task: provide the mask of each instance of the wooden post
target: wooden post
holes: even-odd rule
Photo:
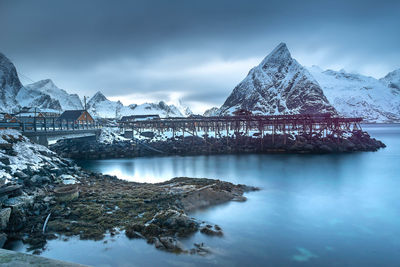
[[[262,122],[260,122],[260,126],[261,138],[261,151],[265,150],[264,149],[264,145],[262,144],[264,144],[263,140],[264,136],[264,126]]]
[[[284,120],[283,125],[284,142],[284,145],[286,145],[286,123]]]
[[[226,144],[227,148],[228,148],[229,136],[229,131],[228,122],[225,123],[226,129],[226,135],[227,133]]]
[[[273,128],[272,135],[272,144],[276,144],[275,143],[274,141],[276,140],[274,140],[275,138],[275,122],[274,120],[272,127]]]

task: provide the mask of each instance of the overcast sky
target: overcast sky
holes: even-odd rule
[[[346,70],[380,78],[388,72],[400,67],[400,1],[340,1],[307,0],[301,1],[250,1],[187,0],[141,1],[104,1],[100,0],[70,1],[36,1],[0,0],[0,51],[12,60],[16,66],[23,84],[49,78],[59,87],[80,95],[91,96],[99,90],[112,100],[120,100],[125,104],[164,100],[171,103],[179,99],[198,113],[212,106],[220,106],[238,82],[244,78],[252,67],[256,65],[280,42],[285,42],[294,57],[305,66],[318,65],[325,69]]]

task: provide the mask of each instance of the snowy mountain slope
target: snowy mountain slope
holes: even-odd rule
[[[167,104],[163,101],[158,102],[160,103],[146,103],[138,105],[134,108],[132,113],[128,115],[146,115],[157,114],[161,117],[184,117],[184,116],[179,110],[176,106]]]
[[[338,71],[328,70],[324,71],[318,67],[314,66],[308,69],[321,86],[330,103],[334,106],[341,115],[352,117],[362,117],[369,122],[396,122],[400,121],[400,96],[395,87],[389,88],[387,84],[395,83],[395,79],[389,79],[396,76],[388,74],[384,79],[378,80],[374,78],[358,74],[348,73],[344,70]]]
[[[21,103],[21,106],[23,102],[25,104],[23,106],[37,106],[41,109],[52,109],[57,111],[70,110],[82,110],[83,108],[82,103],[78,95],[74,94],[69,94],[64,90],[59,88],[54,84],[52,80],[46,79],[25,86],[25,90],[21,90],[17,96],[17,100]],[[50,98],[54,104],[54,105],[48,107],[40,105],[40,102],[36,102],[36,105],[35,104],[33,99],[31,104],[26,97],[27,95],[31,96],[36,95],[37,99],[39,98],[46,99]]]
[[[158,103],[146,103],[138,105],[136,104],[132,104],[128,106],[124,106],[120,101],[111,101],[106,98],[101,92],[97,92],[88,102],[88,109],[90,113],[96,117],[107,118],[121,118],[122,116],[137,115],[152,115],[157,114],[161,117],[183,117],[183,115],[178,108],[173,105],[168,105],[162,101]]]
[[[203,116],[208,117],[217,116],[219,113],[219,108],[215,107],[213,107],[207,110],[203,113]]]
[[[319,85],[308,71],[295,60],[291,56],[286,44],[281,43],[257,66],[252,69],[244,80],[236,86],[231,94],[220,109],[220,114],[230,114],[237,109],[245,109],[251,111],[255,114],[266,114],[264,115],[283,114],[336,113],[336,110],[331,106]]]
[[[194,114],[191,109],[183,104],[181,100],[179,100],[177,105],[174,105],[179,111],[183,116],[187,117]]]
[[[392,89],[392,93],[396,94],[394,95],[399,95],[400,93],[400,68],[389,73],[384,77],[379,80],[382,82],[388,87]]]
[[[37,110],[44,111],[53,112],[57,112],[62,110],[62,108],[59,101],[51,98],[50,96],[41,92],[37,90],[31,89],[23,86],[16,97],[17,102],[18,102],[21,107],[35,107],[39,109]]]
[[[0,52],[0,112],[6,112],[15,111],[20,107],[15,99],[22,86],[20,81],[15,67],[11,61],[4,55]]]

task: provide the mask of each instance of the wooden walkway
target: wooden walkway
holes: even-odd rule
[[[101,125],[96,123],[78,123],[71,121],[58,121],[55,119],[38,118],[32,122],[0,122],[0,129],[15,129],[21,131],[23,135],[28,136],[34,136],[47,135],[47,136],[75,134],[80,133],[96,133],[101,127]]]

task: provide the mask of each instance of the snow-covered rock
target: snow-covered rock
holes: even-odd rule
[[[89,113],[98,118],[114,118],[118,119],[123,116],[136,115],[158,115],[161,117],[183,117],[183,115],[177,107],[173,105],[167,105],[165,102],[161,101],[158,103],[146,103],[138,105],[136,104],[132,104],[128,106],[124,106],[120,101],[112,101],[107,99],[101,92],[97,92],[89,101],[87,106],[88,106]]]
[[[29,168],[33,171],[39,170],[45,166],[53,167],[57,167],[56,164],[62,163],[61,159],[56,154],[45,147],[37,144],[32,143],[29,139],[21,135],[21,133],[15,130],[0,130],[0,143],[1,147],[0,152],[0,158],[2,159],[0,163],[0,184],[8,183],[18,179],[13,175],[17,172],[20,172]]]
[[[4,55],[0,52],[0,112],[12,112],[18,110],[19,105],[16,100],[16,97],[22,86],[20,81],[15,67],[13,63]]]
[[[390,73],[380,80],[371,77],[353,73],[349,73],[344,70],[337,71],[329,70],[323,71],[320,67],[312,66],[309,70],[321,86],[330,103],[336,108],[340,115],[351,117],[362,117],[365,121],[372,122],[400,122],[400,97],[399,90],[396,86],[400,83],[400,71],[395,71]]]
[[[220,109],[220,114],[230,114],[238,109],[243,109],[251,111],[255,114],[271,115],[278,114],[285,114],[336,113],[336,111],[328,101],[318,83],[307,70],[294,59],[293,59],[285,43],[281,43],[257,66],[250,70],[246,78],[236,86],[231,94]]]
[[[83,108],[82,103],[78,95],[74,94],[69,94],[64,90],[59,88],[54,84],[52,80],[46,79],[27,85],[22,89],[20,91],[17,96],[17,100],[21,106],[30,107],[36,107],[42,110],[52,110],[56,111],[73,110],[82,110]]]
[[[101,133],[99,138],[99,142],[101,143],[108,144],[112,144],[115,142],[117,142],[130,141],[131,139],[124,138],[124,137],[120,135],[119,130],[119,128],[118,128],[105,127],[101,129]]]
[[[213,107],[209,109],[204,112],[203,116],[208,117],[217,116],[219,113],[219,108],[215,107]]]

